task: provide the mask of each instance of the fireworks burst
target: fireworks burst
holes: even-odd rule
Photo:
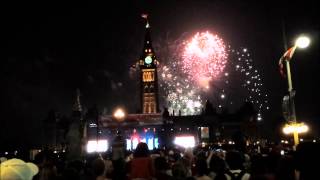
[[[189,115],[200,114],[203,104],[202,99],[199,92],[199,88],[194,86],[194,82],[189,79],[187,75],[183,72],[181,68],[182,64],[182,51],[185,46],[184,40],[186,39],[183,34],[179,39],[175,40],[170,39],[166,38],[161,38],[155,46],[160,58],[161,56],[160,64],[158,67],[158,71],[160,96],[160,100],[164,106],[168,107],[169,112],[177,114],[181,113],[181,115]]]
[[[242,103],[247,102],[251,102],[255,108],[258,112],[258,116],[257,120],[262,120],[262,114],[267,110],[269,110],[269,105],[268,96],[265,92],[263,86],[263,82],[262,77],[258,70],[255,66],[248,49],[246,48],[232,49],[230,45],[228,50],[229,58],[229,62],[226,67],[226,71],[224,72],[224,76],[218,84],[218,85],[213,87],[216,95],[216,102],[215,106],[220,107],[224,107],[232,111],[237,110]]]
[[[211,34],[207,31],[202,33],[196,33],[190,41],[186,43],[182,57],[182,67],[183,72],[187,74],[188,78],[196,82],[203,87],[207,88],[209,87],[209,83],[213,78],[217,78],[223,72],[227,62],[227,55],[225,50],[225,46],[223,40],[216,35]]]
[[[213,105],[220,110],[224,108],[229,110],[229,112],[233,112],[238,109],[245,102],[251,102],[258,111],[258,120],[261,120],[263,112],[269,109],[268,103],[268,96],[263,90],[262,78],[255,66],[248,49],[244,48],[238,50],[231,48],[231,46],[226,47],[221,39],[207,32],[203,33],[198,33],[193,37],[191,41],[185,41],[186,35],[176,40],[162,38],[163,43],[156,44],[157,51],[161,59],[158,71],[160,88],[160,94],[163,100],[163,105],[167,107],[172,114],[173,110],[177,116],[178,112],[184,115],[192,115],[200,113],[206,99],[210,99]]]
[[[170,63],[170,67],[164,66],[160,68],[160,72],[162,72],[160,79],[160,87],[163,91],[165,95],[164,97],[170,112],[174,112],[178,113],[182,115],[189,115],[198,114],[201,112],[202,104],[201,97],[198,90],[194,88],[193,84],[187,79],[183,78],[182,74],[178,73],[175,69],[171,69],[171,67],[176,67]]]

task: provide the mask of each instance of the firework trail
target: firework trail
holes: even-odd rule
[[[268,96],[264,89],[262,76],[259,71],[256,67],[249,51],[247,48],[233,49],[230,45],[228,49],[229,58],[229,62],[226,69],[222,83],[220,86],[221,88],[219,95],[222,100],[218,106],[224,106],[234,111],[242,104],[245,102],[251,102],[254,106],[258,113],[258,120],[262,120],[262,115],[269,109],[269,105]]]

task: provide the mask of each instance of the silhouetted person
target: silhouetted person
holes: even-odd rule
[[[39,180],[56,180],[57,178],[57,168],[51,163],[45,163],[41,169],[39,175]]]
[[[285,156],[281,158],[278,164],[277,173],[276,172],[277,178],[277,179],[294,180],[295,180],[295,169],[293,161],[293,158],[290,156]]]
[[[197,160],[196,163],[196,169],[197,175],[196,179],[199,180],[211,180],[211,179],[208,175],[208,171],[207,164],[206,160],[202,158],[201,158]]]
[[[297,146],[295,160],[296,160],[297,170],[299,171],[300,175],[300,180],[319,179],[320,179],[319,171],[319,167],[317,164],[320,160],[320,153],[319,155],[320,149],[320,145],[319,143],[305,142],[301,143]]]
[[[169,117],[169,113],[168,108],[164,107],[163,115],[162,113],[163,118],[168,118]]]
[[[237,151],[231,151],[226,153],[226,161],[229,168],[229,171],[227,171],[226,176],[228,180],[237,178],[243,180],[249,180],[250,178],[250,174],[245,172],[243,165],[244,161],[244,157],[243,154]],[[242,177],[240,178],[237,177]]]
[[[184,164],[179,163],[175,163],[172,167],[172,180],[184,180],[187,176],[187,169],[182,165]]]
[[[210,161],[210,171],[209,176],[214,180],[227,180],[225,175],[226,169],[226,164],[224,160],[216,155],[213,155]]]
[[[35,175],[39,172],[39,169],[35,164],[28,162],[27,163],[20,159],[13,158],[5,161],[0,164],[0,179],[3,180],[32,180]]]
[[[105,164],[103,160],[99,158],[95,160],[94,159],[92,166],[92,168],[95,180],[106,180],[105,173]]]
[[[167,180],[171,178],[171,176],[170,176],[165,172],[168,170],[169,166],[164,157],[158,157],[154,160],[155,174],[155,178],[158,180]]]
[[[141,178],[142,179],[151,180],[153,175],[153,166],[152,159],[151,159],[148,147],[146,143],[140,142],[137,146],[137,147],[133,155],[133,158],[130,163],[130,179],[137,179]]]

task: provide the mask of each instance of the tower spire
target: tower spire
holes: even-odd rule
[[[148,19],[148,14],[145,13],[141,15],[143,19],[144,18],[146,21],[146,26],[145,26],[147,29],[151,27],[150,26]]]
[[[81,96],[80,91],[78,88],[76,92],[77,94],[76,95],[76,99],[72,109],[74,112],[82,112],[82,108],[80,100],[80,94]]]
[[[139,62],[140,67],[141,95],[141,107],[142,113],[155,113],[159,112],[158,93],[158,88],[157,67],[158,61],[157,61],[154,50],[152,46],[151,35],[150,30],[150,26],[147,14],[142,14],[142,19],[143,17],[146,21],[146,31],[143,50]]]
[[[145,39],[143,52],[144,56],[147,56],[145,55],[150,54],[154,52],[152,45],[151,36],[151,28],[149,23],[148,14],[142,14],[142,18],[144,18],[146,22],[146,27],[145,25],[146,30]]]

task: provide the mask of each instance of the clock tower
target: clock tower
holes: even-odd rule
[[[141,92],[140,98],[141,106],[140,106],[143,114],[157,113],[159,112],[158,91],[158,87],[157,68],[158,62],[156,58],[152,44],[150,33],[150,27],[146,13],[141,16],[146,19],[146,31],[143,51],[141,55],[139,60],[140,78],[140,94]]]

